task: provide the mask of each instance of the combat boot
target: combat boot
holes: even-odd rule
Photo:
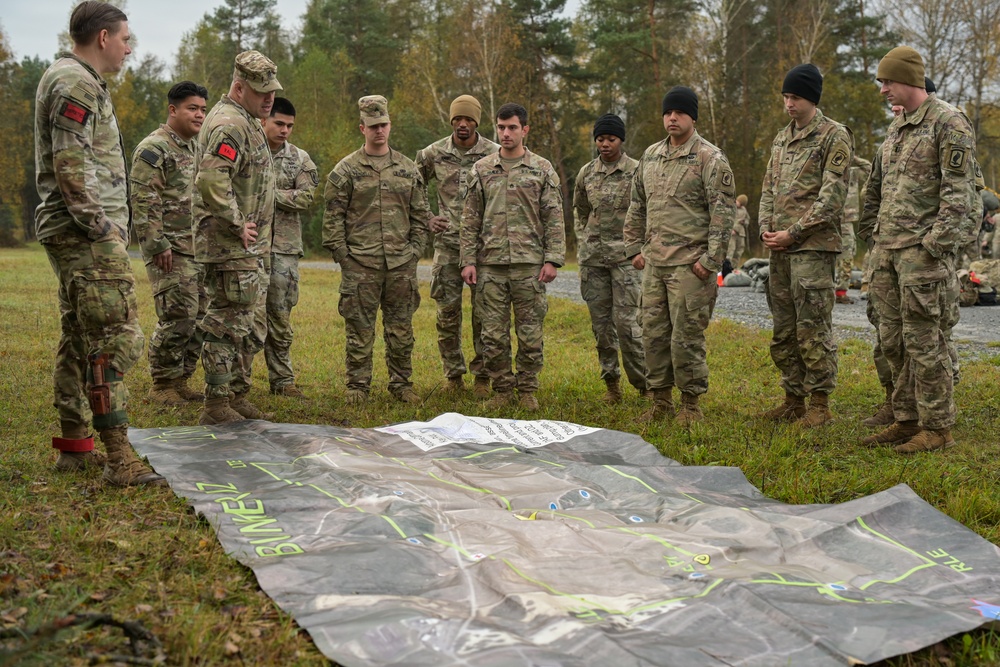
[[[230,400],[229,407],[234,410],[247,419],[269,421],[273,419],[274,413],[265,413],[248,401],[246,393],[235,394],[235,399]]]
[[[655,421],[674,418],[675,414],[675,409],[672,397],[672,387],[666,387],[668,388],[651,390],[652,394],[652,406],[644,413],[642,417],[644,421]]]
[[[104,469],[103,478],[105,482],[118,486],[146,485],[151,486],[167,486],[166,480],[138,459],[128,438],[126,425],[121,425],[100,431],[100,438],[104,445],[107,452],[107,462]]]
[[[351,405],[361,405],[367,402],[369,396],[368,391],[362,389],[358,389],[348,389],[345,395],[346,402]]]
[[[949,429],[924,429],[903,444],[898,445],[894,448],[897,453],[904,454],[909,454],[930,451],[952,447],[956,444],[951,434]]]
[[[539,404],[534,392],[519,391],[519,407],[529,412],[536,412],[539,408]]]
[[[683,427],[688,427],[705,419],[699,405],[699,397],[697,394],[681,393],[681,404],[676,416],[675,420],[677,424]]]
[[[605,381],[606,385],[606,391],[602,398],[603,402],[610,405],[618,404],[622,401],[623,397],[619,381],[618,379],[609,379]]]
[[[401,402],[413,405],[418,405],[423,402],[419,395],[410,387],[405,387],[397,392],[392,393],[395,399]]]
[[[759,417],[774,421],[794,421],[803,417],[806,413],[806,408],[804,398],[786,392],[784,402],[776,408],[761,413]]]
[[[866,437],[861,440],[861,444],[867,446],[876,446],[902,443],[907,441],[917,435],[921,430],[916,419],[900,422],[895,422],[886,429],[878,433]]]
[[[448,377],[446,387],[447,391],[460,394],[464,392],[465,388],[463,376]]]
[[[306,395],[293,383],[272,388],[270,393],[276,395],[292,398],[305,399]]]
[[[169,379],[165,380],[155,380],[149,396],[150,401],[161,406],[176,407],[186,405],[187,401],[178,393],[175,379]]]
[[[486,409],[495,410],[507,407],[513,402],[514,396],[512,391],[497,391],[485,404]]]
[[[490,381],[488,377],[482,376],[476,376],[474,384],[473,393],[474,398],[482,400],[486,399],[490,397]]]
[[[217,425],[244,421],[245,419],[241,414],[230,407],[230,400],[228,396],[219,398],[209,398],[205,400],[203,410],[199,420],[199,425]]]
[[[85,425],[66,422],[61,422],[62,437],[52,439],[53,447],[60,451],[55,466],[59,472],[69,472],[103,468],[106,463],[107,458],[104,453],[94,449],[94,439]]]
[[[174,386],[177,392],[185,401],[192,402],[203,402],[205,398],[203,393],[191,389],[188,385],[189,378],[182,377],[175,380]]]
[[[845,292],[843,293],[837,293],[835,297],[835,303],[840,304],[850,305],[856,303],[855,299]]]
[[[876,413],[863,421],[863,425],[870,427],[887,426],[895,422],[892,404],[893,384],[885,386],[886,396],[885,400]]]
[[[804,416],[797,420],[796,423],[801,426],[807,428],[813,428],[825,424],[833,419],[833,415],[829,408],[828,399],[828,394],[815,392],[810,395],[809,406]]]

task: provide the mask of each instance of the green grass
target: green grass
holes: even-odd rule
[[[39,247],[0,251],[0,438],[0,626],[31,629],[70,613],[106,613],[143,622],[163,642],[170,665],[254,664],[327,665],[304,632],[259,591],[252,573],[224,555],[209,527],[167,490],[107,488],[98,475],[56,475],[50,440],[57,432],[57,414],[51,406],[51,370],[58,333],[55,280]],[[778,375],[767,354],[768,335],[720,319],[709,327],[710,391],[702,402],[708,420],[689,431],[639,421],[646,404],[627,386],[625,404],[605,407],[586,307],[553,299],[546,324],[546,368],[541,377],[539,416],[638,433],[664,454],[685,464],[738,466],[766,495],[787,503],[839,503],[907,482],[923,499],[996,544],[1000,539],[1000,381],[997,373],[998,355],[965,364],[956,396],[960,409],[954,449],[910,458],[854,446],[867,431],[859,424],[882,400],[867,342],[853,338],[841,346],[839,386],[832,399],[837,422],[812,432],[754,421],[749,416],[782,397]],[[300,385],[311,398],[305,403],[268,395],[263,357],[255,363],[254,403],[292,423],[344,423],[357,428],[432,417],[446,410],[488,415],[471,397],[459,402],[445,395],[434,331],[434,304],[422,285],[422,304],[416,316],[415,388],[427,400],[416,409],[392,401],[387,392],[382,341],[377,338],[373,402],[358,410],[343,404],[343,321],[336,312],[338,272],[304,270],[300,304],[292,316],[298,339],[292,350]],[[68,630],[19,656],[25,665],[86,665],[93,656],[128,652],[119,630]],[[886,662],[892,665],[1000,665],[1000,636],[988,630],[961,635],[928,650]],[[198,408],[160,409],[145,400],[151,384],[145,357],[129,375],[131,424],[138,427],[190,424],[197,420]],[[135,262],[143,330],[150,336],[155,317],[144,269]],[[7,649],[26,646],[22,640],[3,640]]]

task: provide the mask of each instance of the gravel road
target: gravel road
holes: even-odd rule
[[[749,287],[725,287],[720,289],[714,316],[726,318],[754,328],[768,330],[773,326],[764,293],[753,293]],[[960,350],[981,354],[987,349],[987,343],[1000,343],[1000,307],[968,307],[961,309],[961,320],[955,328],[953,338],[957,341]],[[866,316],[866,301],[861,299],[859,291],[851,290],[850,294],[857,300],[854,305],[836,304],[834,311],[834,321],[838,338],[859,337],[871,340],[873,336],[873,329]],[[578,272],[569,270],[560,270],[555,281],[548,286],[547,294],[552,297],[563,298],[579,303],[583,303],[580,293]],[[338,264],[326,261],[303,261],[301,267],[331,270],[339,270]],[[418,278],[425,282],[430,282],[431,270],[430,265],[420,264],[418,268]]]

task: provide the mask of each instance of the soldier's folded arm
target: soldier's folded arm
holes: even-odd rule
[[[974,169],[975,153],[975,141],[966,120],[956,115],[943,125],[938,135],[939,157],[941,167],[940,200],[938,211],[931,229],[922,242],[925,249],[937,258],[957,253],[972,235],[974,218],[977,222],[980,212],[972,212],[969,205],[973,199],[975,179]]]
[[[870,173],[866,182],[862,198],[862,205],[858,228],[858,235],[867,245],[870,250],[874,243],[873,235],[876,224],[881,203],[881,185],[882,181],[881,158],[878,149],[873,160]]]
[[[307,157],[296,177],[294,187],[289,189],[275,191],[275,207],[290,211],[305,211],[311,208],[315,202],[315,195],[319,182],[317,166]]]
[[[335,167],[328,176],[324,192],[325,206],[322,231],[322,246],[332,253],[334,261],[341,263],[347,258],[349,253],[346,241],[346,215],[350,201],[351,186],[350,180]]]
[[[853,137],[848,129],[845,127],[832,133],[824,152],[824,160],[820,190],[813,204],[805,214],[787,230],[798,244],[822,228],[832,226],[839,230],[849,184],[847,171],[853,160]]]
[[[565,229],[565,224],[559,178],[554,171],[547,175],[542,189],[540,205],[540,215],[544,231],[544,250],[543,261],[559,268],[565,263],[565,248],[566,244]]]
[[[130,202],[133,224],[143,257],[147,260],[171,248],[170,241],[163,235],[163,207],[161,194],[166,184],[163,168],[163,153],[155,148],[139,146],[134,154],[130,174]]]
[[[720,155],[713,158],[706,171],[710,176],[705,182],[706,198],[709,203],[710,218],[707,250],[698,260],[702,267],[713,273],[720,271],[727,252],[734,219],[736,215],[734,177],[730,166],[725,158]]]

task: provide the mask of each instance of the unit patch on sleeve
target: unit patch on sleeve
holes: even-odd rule
[[[964,172],[967,159],[967,147],[952,144],[949,148],[948,152],[947,167],[950,170],[960,172]]]
[[[84,125],[92,112],[78,105],[71,101],[68,100],[64,102],[60,115]]]
[[[238,152],[236,148],[226,141],[221,141],[214,152],[219,156],[234,162],[235,162],[238,156]]]

